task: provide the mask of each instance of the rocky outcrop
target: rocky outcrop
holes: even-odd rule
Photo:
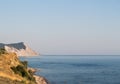
[[[0,43],[0,48],[6,48],[4,49],[8,52],[13,52],[17,54],[17,56],[37,56],[39,54],[37,53],[31,49],[28,45],[23,42],[20,42],[18,43],[6,44]]]
[[[17,83],[20,84],[18,83],[23,84],[37,84],[34,77],[33,78],[33,74],[30,73],[27,69],[27,63],[25,62],[20,61],[15,53],[4,53],[6,54],[1,54],[0,57],[0,78],[1,78],[0,82],[5,82],[7,79],[8,84],[15,84]]]
[[[37,83],[38,84],[49,84],[45,78],[40,76],[34,75],[35,79]]]
[[[24,62],[19,60],[16,54],[14,53],[12,53],[4,52],[4,54],[0,54],[0,84],[48,84],[45,78],[38,76],[34,76],[34,73],[30,70],[32,69],[28,69],[27,63],[25,60]]]

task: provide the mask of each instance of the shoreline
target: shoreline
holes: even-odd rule
[[[34,75],[33,76],[35,79],[37,84],[49,84],[46,78],[42,77],[43,76]]]
[[[28,66],[28,71],[31,71],[33,73],[33,77],[34,77],[37,84],[49,84],[47,79],[45,77],[36,75],[35,72],[37,72],[37,69],[29,67]]]

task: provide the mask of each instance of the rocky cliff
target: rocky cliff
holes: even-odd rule
[[[13,52],[17,54],[17,56],[37,56],[38,54],[34,51],[26,44],[24,42],[20,42],[18,43],[6,44],[0,43],[0,48],[4,48],[7,52]]]
[[[27,63],[25,60],[24,62],[19,60],[16,54],[14,53],[9,53],[4,50],[5,49],[0,49],[0,84],[47,84],[47,82],[43,77],[35,76],[34,77],[34,73],[32,71],[27,68]]]
[[[22,62],[18,59],[16,54],[14,53],[4,53],[6,54],[1,54],[0,57],[0,84],[37,84],[34,77],[33,76],[27,69],[27,63],[26,62]]]

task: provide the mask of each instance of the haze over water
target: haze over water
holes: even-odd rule
[[[30,45],[33,49],[41,54],[45,54],[49,55],[53,54],[62,55],[64,54],[69,55],[67,54],[74,55],[94,55],[120,55],[120,0],[1,0],[0,3],[0,33],[1,43],[11,43],[24,42]]]
[[[120,84],[120,57],[115,55],[120,55],[120,0],[0,0],[0,43],[11,43],[24,42],[30,45],[30,47],[41,55],[43,54],[48,55],[52,55],[50,56],[26,57],[19,57],[23,60],[27,60],[29,62],[29,66],[35,68],[39,69],[41,70],[35,73],[43,76],[49,80],[51,84]],[[89,56],[73,56],[75,55],[91,55]],[[109,55],[107,56],[100,56],[101,55]],[[53,55],[60,55],[58,56],[51,56]],[[71,55],[69,56],[62,56],[65,55]],[[98,54],[99,56],[94,56]]]

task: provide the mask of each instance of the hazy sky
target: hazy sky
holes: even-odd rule
[[[77,54],[75,55],[82,54],[120,54],[120,0],[1,0],[0,3],[0,42],[3,43],[14,43],[23,41],[24,42],[28,44],[35,50],[43,54]]]

